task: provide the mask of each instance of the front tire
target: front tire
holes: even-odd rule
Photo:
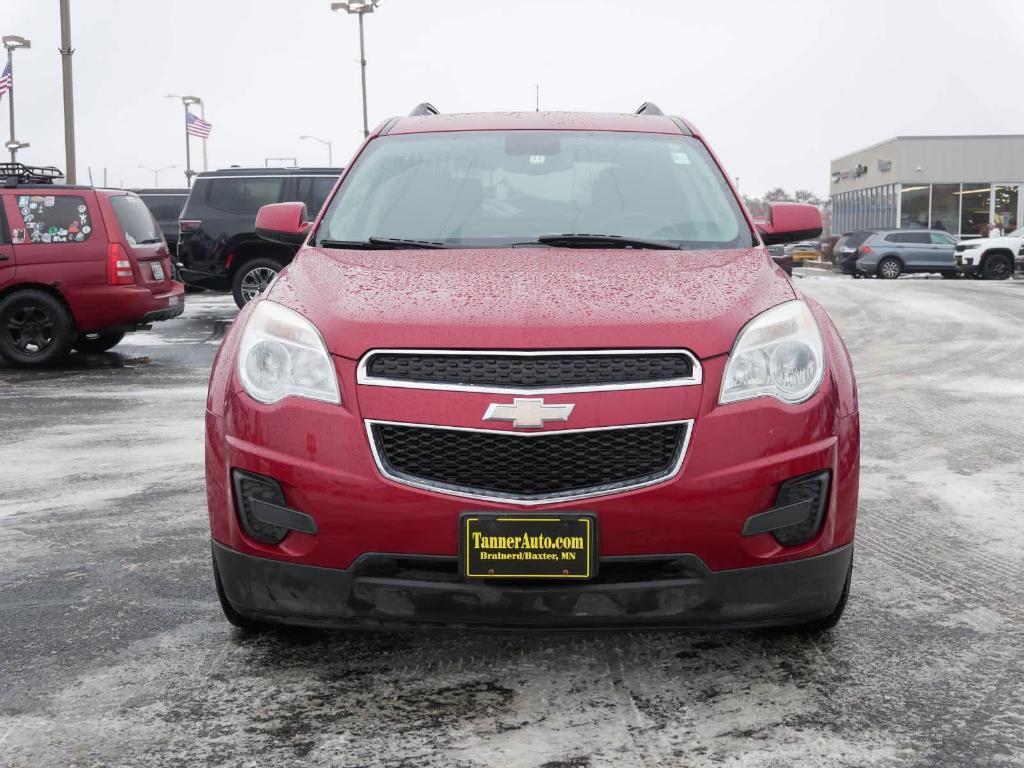
[[[102,353],[114,347],[122,341],[125,335],[125,332],[99,332],[101,333],[83,334],[79,335],[73,345],[74,350],[83,353]]]
[[[987,280],[1004,280],[1012,277],[1013,267],[1012,261],[1008,256],[1001,254],[997,254],[987,258],[982,268],[983,278]]]
[[[219,602],[225,617],[230,624],[248,633],[262,633],[272,628],[270,624],[252,619],[241,614],[231,605],[226,596],[217,566],[214,559],[213,568],[216,590]]]
[[[896,279],[903,273],[903,266],[899,259],[892,257],[888,257],[883,259],[878,265],[877,270],[878,277],[882,279]]]
[[[822,618],[794,626],[792,630],[799,633],[812,635],[821,633],[830,630],[836,626],[844,613],[847,603],[852,579],[853,563],[851,559],[843,589],[836,607],[832,613]]]
[[[232,280],[232,291],[236,304],[240,309],[261,294],[282,269],[282,265],[274,259],[266,258],[258,258],[247,262],[237,269]]]
[[[0,356],[12,366],[25,367],[44,367],[53,365],[67,358],[76,335],[72,319],[62,303],[53,295],[39,290],[25,289],[8,295],[0,303]]]

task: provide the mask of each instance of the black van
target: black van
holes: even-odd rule
[[[141,198],[156,220],[168,246],[169,251],[173,259],[176,253],[179,234],[179,226],[178,222],[189,194],[189,188],[145,188],[131,190]]]
[[[276,202],[303,201],[311,218],[317,214],[341,173],[342,168],[230,168],[197,174],[180,219],[177,258],[180,275],[184,283],[216,291],[231,291],[240,308],[264,290],[280,270],[292,260],[298,247],[264,240],[256,236],[254,224],[260,206]]]

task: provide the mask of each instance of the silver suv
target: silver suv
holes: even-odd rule
[[[886,279],[894,279],[905,273],[939,273],[945,278],[956,277],[957,270],[953,260],[957,240],[947,232],[938,230],[917,230],[899,229],[895,230],[880,230],[870,235],[857,249],[856,268],[860,273]]]

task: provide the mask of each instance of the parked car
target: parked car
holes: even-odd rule
[[[968,276],[991,280],[1000,280],[1010,278],[1015,270],[1015,263],[1024,250],[1024,228],[1020,228],[1001,237],[966,239],[956,244],[954,257],[956,270]]]
[[[856,263],[858,256],[858,248],[877,230],[867,229],[844,233],[833,248],[833,270],[858,278],[864,276],[856,269]]]
[[[132,191],[141,198],[156,220],[167,244],[169,252],[176,264],[177,245],[179,236],[179,219],[182,213],[189,194],[189,188],[174,189],[170,188],[133,189]]]
[[[794,262],[796,263],[804,261],[820,261],[822,256],[817,243],[811,242],[800,242],[788,247],[788,251]]]
[[[784,245],[772,245],[768,247],[768,253],[773,260],[787,275],[792,276],[793,264],[793,260],[792,256],[786,253]]]
[[[242,307],[265,289],[282,268],[291,262],[298,244],[265,241],[257,235],[254,227],[257,211],[262,205],[284,201],[302,201],[311,216],[315,216],[342,172],[339,168],[232,168],[201,173],[196,176],[179,222],[179,243],[177,255],[180,274],[185,283],[214,291],[231,292],[238,306]]]
[[[212,371],[206,414],[206,474],[216,586],[227,620],[251,630],[275,623],[346,627],[413,623],[534,627],[787,625],[815,632],[838,622],[849,590],[858,489],[859,433],[856,388],[848,353],[827,314],[773,264],[764,247],[817,236],[822,225],[818,209],[796,203],[773,203],[759,227],[748,215],[698,130],[647,103],[636,115],[565,113],[442,115],[426,104],[372,132],[315,223],[298,201],[264,206],[255,220],[259,233],[303,246],[267,292],[244,308],[224,340]]]
[[[54,184],[62,175],[58,169],[28,166],[18,163],[0,163],[0,355],[9,365],[44,366],[60,362],[72,349],[98,353],[119,344],[125,333],[182,314],[184,286],[172,279],[171,260],[158,225],[140,198],[129,191]]]
[[[864,275],[873,275],[885,279],[894,279],[905,273],[937,273],[947,278],[955,277],[956,273],[953,256],[957,241],[948,232],[937,230],[918,230],[898,229],[876,231],[866,238],[857,250],[856,269]]]

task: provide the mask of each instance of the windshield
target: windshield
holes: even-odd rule
[[[371,237],[422,240],[466,247],[497,247],[532,242],[542,235],[573,233],[611,235],[662,241],[692,248],[752,247],[752,235],[723,176],[703,145],[695,137],[624,132],[522,131],[470,131],[386,136],[369,143],[330,205],[317,234],[317,240],[364,241]]]
[[[110,201],[122,230],[129,245],[147,244],[163,242],[163,236],[149,210],[139,197],[132,195],[113,196]]]

